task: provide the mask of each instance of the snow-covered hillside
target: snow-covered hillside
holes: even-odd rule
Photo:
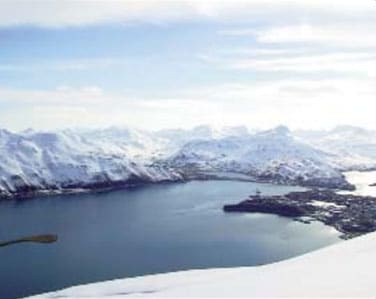
[[[338,126],[332,130],[326,131],[298,131],[294,133],[301,141],[331,154],[330,162],[336,167],[345,170],[362,170],[376,168],[376,131],[368,130],[362,128],[350,126]]]
[[[136,159],[137,153],[144,153],[151,149],[147,145],[152,142],[141,134],[137,135],[128,131],[109,131],[75,132],[71,130],[56,132],[41,132],[27,131],[17,134],[4,130],[0,130],[0,195],[6,196],[38,190],[58,191],[63,189],[94,188],[112,187],[118,185],[132,184],[143,182],[153,182],[177,180],[182,180],[181,175],[173,170],[152,164],[147,159],[143,160]]]
[[[113,127],[104,129],[70,129],[52,132],[42,132],[30,130],[18,133],[0,130],[0,195],[12,195],[37,190],[54,190],[86,188],[100,188],[144,182],[153,182],[213,178],[232,178],[282,183],[341,188],[349,187],[340,171],[346,169],[363,169],[376,167],[376,133],[353,127],[341,127],[331,131],[316,132],[312,131],[289,132],[288,128],[282,126],[266,131],[251,132],[244,127],[229,127],[216,130],[206,125],[187,130],[178,129],[149,132],[134,129]]]
[[[194,177],[198,175],[207,176],[220,172],[225,173],[240,173],[261,180],[283,183],[292,183],[304,185],[348,188],[343,175],[337,170],[327,163],[328,158],[327,154],[295,140],[287,127],[281,126],[274,129],[253,134],[248,134],[205,140],[192,141],[186,144],[174,155],[169,160],[169,165],[184,171],[186,175]]]
[[[154,137],[158,138],[158,143],[163,144],[162,157],[167,158],[173,154],[178,151],[186,144],[192,141],[208,141],[228,137],[244,137],[249,136],[250,132],[246,127],[242,126],[231,127],[215,128],[211,127],[207,125],[203,125],[188,129],[167,129],[158,131],[153,134]]]
[[[323,297],[327,298],[340,297],[354,298],[365,297],[371,298],[375,297],[376,291],[374,268],[376,261],[376,233],[371,233],[320,250],[291,259],[276,263],[262,266],[238,268],[195,270],[110,281],[74,287],[60,291],[32,297],[34,299],[64,298],[68,299],[93,298],[162,297],[172,297],[176,298],[189,297],[279,297]]]

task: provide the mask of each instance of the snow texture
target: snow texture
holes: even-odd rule
[[[200,126],[189,130],[176,129],[151,132],[127,128],[112,127],[104,129],[72,129],[50,132],[28,130],[18,133],[0,129],[0,197],[22,195],[35,192],[57,193],[74,190],[107,188],[145,183],[169,181],[182,181],[186,179],[224,178],[273,182],[277,183],[340,188],[346,186],[346,180],[340,171],[352,169],[356,170],[376,167],[376,132],[347,126],[328,131],[302,131],[292,132],[286,127],[282,126],[266,131],[249,131],[244,127],[231,127],[220,129],[214,129],[208,126]]]
[[[198,270],[194,270],[109,281],[73,287],[63,290],[32,297],[34,299],[46,299],[59,298],[70,299],[89,298],[170,297],[176,298],[189,297],[284,297],[323,297],[327,298],[340,297],[363,297],[374,298],[376,294],[374,267],[376,260],[376,233],[371,233],[323,249],[281,262],[261,266],[237,268]]]

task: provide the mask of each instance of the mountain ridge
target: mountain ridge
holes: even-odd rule
[[[21,196],[41,191],[49,193],[118,187],[146,183],[183,181],[189,179],[229,178],[238,179],[231,174],[242,175],[242,179],[264,182],[347,189],[351,188],[340,171],[354,169],[363,170],[376,167],[376,132],[368,130],[345,126],[327,131],[291,131],[287,126],[281,126],[268,130],[261,131],[249,130],[245,127],[228,127],[221,129],[215,129],[208,126],[201,126],[188,130],[176,129],[151,132],[137,129],[116,127],[97,129],[68,129],[53,131],[37,131],[31,129],[16,133],[4,129],[0,129],[0,196],[5,197]]]

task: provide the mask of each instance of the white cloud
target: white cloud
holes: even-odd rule
[[[375,24],[365,24],[346,25],[342,24],[330,25],[314,25],[302,24],[304,25],[299,25],[275,28],[260,31],[255,33],[258,42],[263,43],[309,43],[331,45],[365,47],[371,47],[376,46],[375,33]]]
[[[26,127],[45,128],[79,126],[101,126],[122,124],[155,129],[165,127],[189,127],[204,123],[215,125],[234,125],[245,124],[251,127],[269,127],[283,123],[295,128],[329,127],[344,123],[376,128],[376,122],[372,108],[376,94],[375,79],[376,72],[375,37],[376,25],[373,20],[376,15],[376,1],[317,0],[193,1],[134,1],[34,0],[16,0],[12,1],[0,0],[0,26],[23,24],[51,27],[92,25],[101,22],[170,22],[201,19],[210,20],[254,21],[258,24],[253,28],[238,28],[233,24],[221,23],[224,28],[220,33],[225,48],[212,47],[209,53],[197,55],[200,60],[232,72],[234,85],[230,82],[206,87],[194,87],[190,89],[161,92],[147,91],[155,96],[150,98],[113,94],[94,86],[75,88],[64,86],[51,90],[20,90],[0,87],[0,126],[21,129]],[[71,71],[114,66],[121,61],[109,59],[67,61],[48,63],[35,62],[28,65],[6,64],[0,65],[0,70],[7,71],[53,70],[62,71]],[[244,76],[236,77],[238,70],[261,72],[289,72],[284,80],[277,80],[282,76],[268,77],[263,81],[244,83]],[[232,48],[231,39],[243,41],[235,45],[251,45],[243,48]],[[324,73],[333,71],[338,73],[334,79]],[[300,75],[311,79],[302,80]]]
[[[107,93],[97,86],[86,86],[79,88],[74,88],[67,86],[62,86],[52,90],[23,90],[4,88],[0,88],[0,116],[1,122],[0,127],[4,127],[19,130],[29,127],[43,129],[48,129],[77,126],[88,127],[99,127],[115,125],[130,125],[134,127],[153,128],[160,128],[174,126],[187,127],[192,123],[200,124],[204,119],[211,123],[215,122],[218,115],[216,104],[212,102],[200,101],[186,97],[167,97],[137,98],[130,96]],[[203,111],[212,111],[212,115],[203,115]]]
[[[221,30],[217,33],[225,38],[253,42],[254,47],[235,49],[222,49],[213,53],[197,55],[199,59],[226,69],[248,70],[270,72],[282,72],[316,73],[335,72],[346,76],[353,75],[374,76],[376,67],[376,41],[375,36],[376,22],[366,18],[360,19],[355,17],[352,21],[343,22],[336,18],[324,22],[319,16],[312,14],[310,19],[294,20],[292,24],[282,26],[274,24],[252,28],[234,28]],[[376,9],[376,1],[372,7],[370,11]],[[347,3],[345,0],[345,8]]]
[[[372,53],[339,53],[333,52],[335,53],[321,54],[310,54],[303,56],[271,57],[273,58],[236,58],[223,63],[225,67],[236,69],[250,69],[260,71],[275,71],[298,72],[308,73],[311,72],[340,72],[344,74],[347,72],[352,74],[361,73],[365,75],[371,75],[375,74],[376,64],[376,55]]]
[[[79,88],[73,88],[65,86],[61,86],[54,90],[21,90],[5,88],[0,88],[0,103],[11,103],[19,105],[19,108],[22,108],[22,105],[80,105],[94,104],[103,101],[103,93],[100,88],[93,86],[86,86]]]
[[[255,37],[258,43],[271,44],[279,44],[294,43],[332,45],[364,47],[372,46],[376,46],[376,42],[374,38],[375,27],[375,23],[360,20],[356,20],[346,24],[337,21],[334,18],[330,24],[317,24],[315,18],[310,20],[286,26],[281,26],[262,28],[242,28],[223,30],[218,31],[218,35],[238,37]]]
[[[301,1],[306,7],[317,8],[322,7],[321,13],[313,10],[311,14],[307,14],[302,10],[301,16],[289,19],[281,13],[282,22],[272,19],[260,26],[248,27],[231,27],[218,31],[219,35],[226,39],[247,42],[254,45],[248,48],[228,49],[198,56],[200,59],[219,67],[231,69],[276,72],[284,72],[315,73],[336,72],[345,76],[369,75],[374,76],[376,67],[376,41],[375,37],[376,25],[375,19],[370,17],[370,13],[376,16],[376,1],[345,1],[341,2],[331,1],[321,2]],[[335,10],[338,14],[329,19],[328,15]],[[291,8],[297,5],[293,0]]]
[[[241,17],[245,18],[269,15],[279,16],[293,13],[297,18],[304,8],[307,15],[319,13],[324,9],[327,13],[350,16],[356,13],[370,13],[375,5],[374,1],[368,0],[359,1],[345,0],[335,0],[331,1],[323,0],[219,0],[116,0],[97,1],[77,0],[32,0],[1,0],[0,5],[0,26],[9,26],[27,24],[49,27],[74,26],[88,25],[100,22],[126,22],[130,21],[155,22],[177,21],[191,19],[212,19]]]
[[[307,75],[321,74],[323,78],[329,74],[334,74],[341,77],[345,76],[358,77],[376,77],[376,55],[372,49],[366,50],[359,50],[353,49],[349,51],[333,50],[327,50],[319,48],[296,48],[287,46],[277,49],[266,49],[258,48],[240,49],[224,51],[219,51],[213,54],[204,54],[196,55],[196,58],[219,69],[261,72],[286,72],[292,75],[299,73]]]
[[[71,59],[51,61],[45,61],[25,63],[6,63],[0,64],[0,71],[20,72],[51,71],[62,71],[60,72],[69,71],[81,71],[85,70],[96,69],[96,70],[115,66],[126,66],[128,62],[123,58],[94,58],[92,59]]]
[[[0,118],[3,126],[17,130],[29,127],[46,129],[77,126],[90,127],[100,127],[112,125],[128,125],[136,127],[157,129],[167,127],[190,127],[204,123],[216,126],[245,124],[250,127],[268,128],[282,123],[294,128],[327,128],[346,123],[376,129],[373,107],[376,94],[376,86],[372,80],[337,79],[327,80],[290,80],[263,81],[238,84],[224,84],[171,92],[168,97],[161,94],[151,98],[139,98],[115,95],[94,87],[85,87],[77,89],[63,87],[54,91],[10,90],[0,89]],[[7,110],[7,101],[13,104]],[[16,113],[12,112],[16,104],[17,108]]]
[[[268,128],[282,123],[295,128],[327,128],[348,123],[376,129],[376,123],[372,109],[376,92],[376,86],[372,80],[337,79],[327,80],[291,80],[273,81],[244,84],[228,84],[204,88],[193,91],[187,91],[187,97],[196,98],[198,102],[202,100],[217,104],[217,111],[221,111],[217,116],[218,124],[234,125],[245,124],[251,127],[261,127]],[[206,122],[204,117],[201,122]]]

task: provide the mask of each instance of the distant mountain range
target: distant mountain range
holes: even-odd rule
[[[50,132],[28,130],[16,133],[0,129],[0,197],[9,197],[29,195],[40,193],[76,192],[83,190],[121,187],[144,183],[152,183],[193,179],[234,179],[347,189],[351,188],[341,173],[346,170],[364,170],[376,168],[376,132],[349,126],[341,126],[329,131],[291,131],[283,125],[268,131],[250,131],[245,127],[228,127],[218,131],[208,126],[200,126],[189,130],[176,129],[153,132],[117,127],[90,130],[72,129]]]

